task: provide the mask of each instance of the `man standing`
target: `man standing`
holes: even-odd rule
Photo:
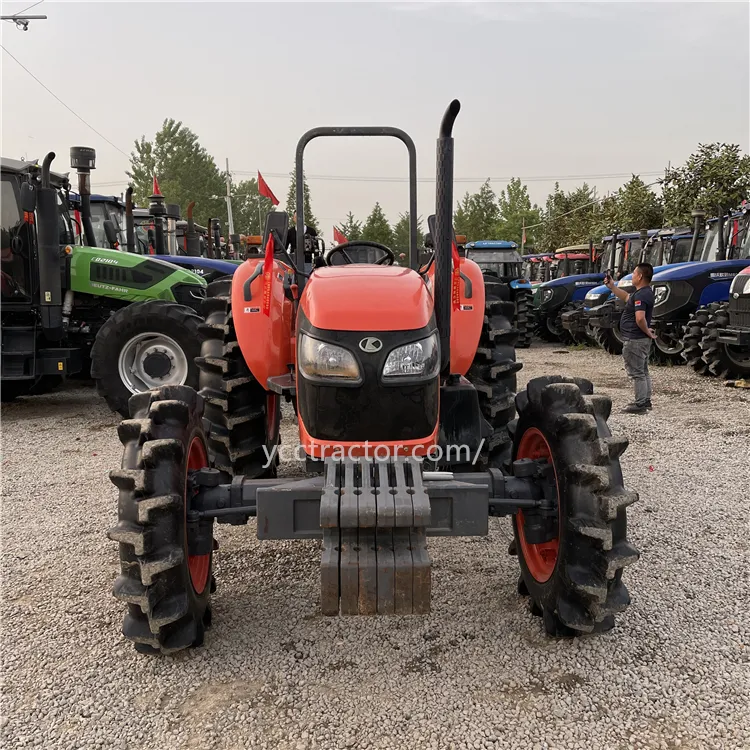
[[[648,263],[640,263],[634,270],[632,279],[635,290],[631,295],[618,288],[608,272],[603,283],[619,298],[627,303],[620,321],[620,331],[624,340],[623,357],[626,373],[634,381],[635,401],[623,409],[624,413],[643,414],[652,407],[651,400],[652,386],[648,368],[652,339],[656,338],[654,331],[650,328],[655,296],[650,285],[653,275],[653,266]]]

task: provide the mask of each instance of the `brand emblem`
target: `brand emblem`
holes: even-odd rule
[[[359,346],[362,351],[369,353],[375,353],[381,350],[383,345],[381,340],[373,337],[366,337],[359,342]]]

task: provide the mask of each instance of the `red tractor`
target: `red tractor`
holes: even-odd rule
[[[119,491],[118,522],[108,535],[120,544],[121,574],[114,583],[114,596],[127,606],[122,632],[143,653],[168,653],[201,644],[210,621],[215,522],[242,524],[255,516],[259,539],[321,539],[320,603],[323,614],[425,614],[430,609],[431,573],[426,537],[487,535],[489,516],[512,516],[520,572],[519,589],[552,636],[576,635],[607,630],[630,601],[622,570],[639,556],[626,537],[626,509],[638,496],[624,487],[619,461],[628,441],[611,435],[606,423],[612,404],[584,378],[537,377],[515,396],[515,332],[510,323],[514,304],[486,295],[479,266],[458,253],[452,229],[453,175],[453,125],[461,105],[455,100],[443,116],[437,147],[436,215],[429,220],[435,252],[421,268],[417,246],[416,149],[407,133],[390,127],[317,128],[306,133],[297,145],[297,244],[294,258],[285,251],[288,217],[279,211],[269,214],[263,244],[266,256],[244,262],[231,279],[213,282],[206,302],[200,392],[176,385],[133,396],[118,433],[125,448],[121,468],[110,473]],[[303,153],[310,140],[332,136],[392,136],[404,142],[409,154],[411,235],[409,268],[396,266],[390,248],[363,242],[342,243],[308,273],[304,272]],[[318,475],[301,479],[277,478],[281,397],[294,403],[307,470]]]

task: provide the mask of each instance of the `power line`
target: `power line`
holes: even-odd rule
[[[130,158],[124,151],[117,146],[99,131],[91,125],[81,116],[76,112],[61,99],[27,68],[11,53],[0,43],[0,47],[7,54],[41,86],[52,96],[70,112],[85,125],[120,153],[127,158]]]
[[[628,178],[635,174],[645,176],[652,176],[664,174],[662,169],[657,171],[647,171],[619,173],[611,173],[575,175],[551,175],[496,177],[454,177],[454,183],[482,183],[487,180],[499,182],[508,182],[512,179],[519,179],[524,182],[576,181],[594,179],[621,179]],[[347,176],[342,175],[306,175],[306,180],[362,182],[407,183],[408,177]],[[257,170],[231,170],[234,175],[257,175]],[[263,174],[269,177],[288,178],[289,173],[277,173],[264,171]],[[435,177],[418,177],[416,182],[425,183],[434,183]]]
[[[26,12],[42,3],[45,0],[36,0],[38,1],[20,11],[17,12],[12,15],[16,16],[19,16],[26,13]]]

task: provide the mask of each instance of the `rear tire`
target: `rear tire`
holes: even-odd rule
[[[189,307],[165,300],[150,300],[142,303],[135,303],[122,308],[111,315],[98,332],[91,351],[91,376],[96,381],[97,391],[104,398],[111,409],[120,413],[124,418],[128,416],[128,402],[133,393],[144,392],[161,386],[182,385],[198,388],[198,369],[194,361],[200,351],[198,328],[201,321],[199,316]],[[155,375],[148,384],[135,375],[129,384],[123,380],[120,364],[121,357],[138,338],[147,335],[160,336],[170,340],[176,347],[175,351],[163,356],[163,365],[171,368],[164,376]]]
[[[212,465],[232,476],[244,475],[250,478],[275,477],[279,459],[278,454],[268,467],[264,466],[279,442],[280,404],[278,396],[267,393],[248,368],[238,343],[232,316],[231,295],[232,278],[228,277],[209,284],[204,305],[205,322],[200,328],[203,341],[198,359],[200,394],[204,397],[206,429]]]
[[[708,365],[709,372],[716,377],[728,379],[745,379],[750,377],[750,348],[723,344],[718,341],[719,330],[730,327],[729,304],[726,302],[710,304],[711,314],[705,328],[705,332],[701,344],[704,360]]]
[[[550,343],[559,343],[561,340],[561,334],[557,327],[559,324],[556,316],[549,316],[539,311],[536,324],[535,333],[543,340]],[[563,330],[560,324],[560,329]]]
[[[530,348],[532,339],[532,322],[531,293],[526,290],[519,290],[515,292],[514,301],[515,309],[514,316],[515,325],[518,331],[518,340],[515,348]]]
[[[683,357],[684,341],[681,336],[680,338],[666,339],[661,336],[657,336],[651,351],[651,362],[660,366],[667,366],[682,365],[686,362]]]
[[[492,284],[485,284],[485,316],[477,352],[466,378],[472,383],[477,391],[481,414],[491,424],[492,431],[484,452],[484,459],[490,467],[501,468],[510,459],[511,443],[507,428],[515,413],[514,399],[517,385],[516,374],[522,367],[522,363],[516,362],[515,345],[519,332],[510,324],[515,311],[514,303],[501,300],[494,295]]]
[[[193,389],[185,386],[167,386],[130,398],[131,418],[123,421],[117,430],[124,449],[121,469],[110,473],[111,481],[119,488],[118,523],[107,533],[110,539],[119,543],[121,571],[113,586],[113,595],[128,606],[121,632],[134,643],[137,651],[152,654],[167,654],[202,644],[205,630],[210,624],[210,596],[214,583],[212,575],[212,553],[190,557],[187,546],[188,470],[209,465],[202,425],[203,400]]]
[[[612,328],[597,328],[595,336],[597,344],[610,354],[618,356],[622,354],[624,342],[620,337],[619,324],[619,319],[614,324]]]
[[[682,357],[694,371],[702,375],[710,375],[708,364],[704,359],[701,345],[711,313],[719,306],[716,302],[707,307],[702,307],[692,313],[684,331]]]
[[[611,399],[593,394],[593,386],[587,379],[552,377],[534,378],[516,398],[519,417],[510,427],[513,434],[513,458],[549,458],[554,468],[553,480],[557,490],[557,514],[551,520],[548,540],[533,544],[526,540],[524,514],[520,512],[513,517],[514,533],[522,580],[518,591],[530,595],[532,611],[542,616],[546,632],[552,636],[572,636],[609,630],[614,626],[614,614],[626,608],[631,600],[622,579],[623,568],[637,560],[640,554],[627,540],[626,508],[638,499],[637,493],[624,489],[619,459],[628,444],[626,439],[612,437],[606,422],[611,410]]]

